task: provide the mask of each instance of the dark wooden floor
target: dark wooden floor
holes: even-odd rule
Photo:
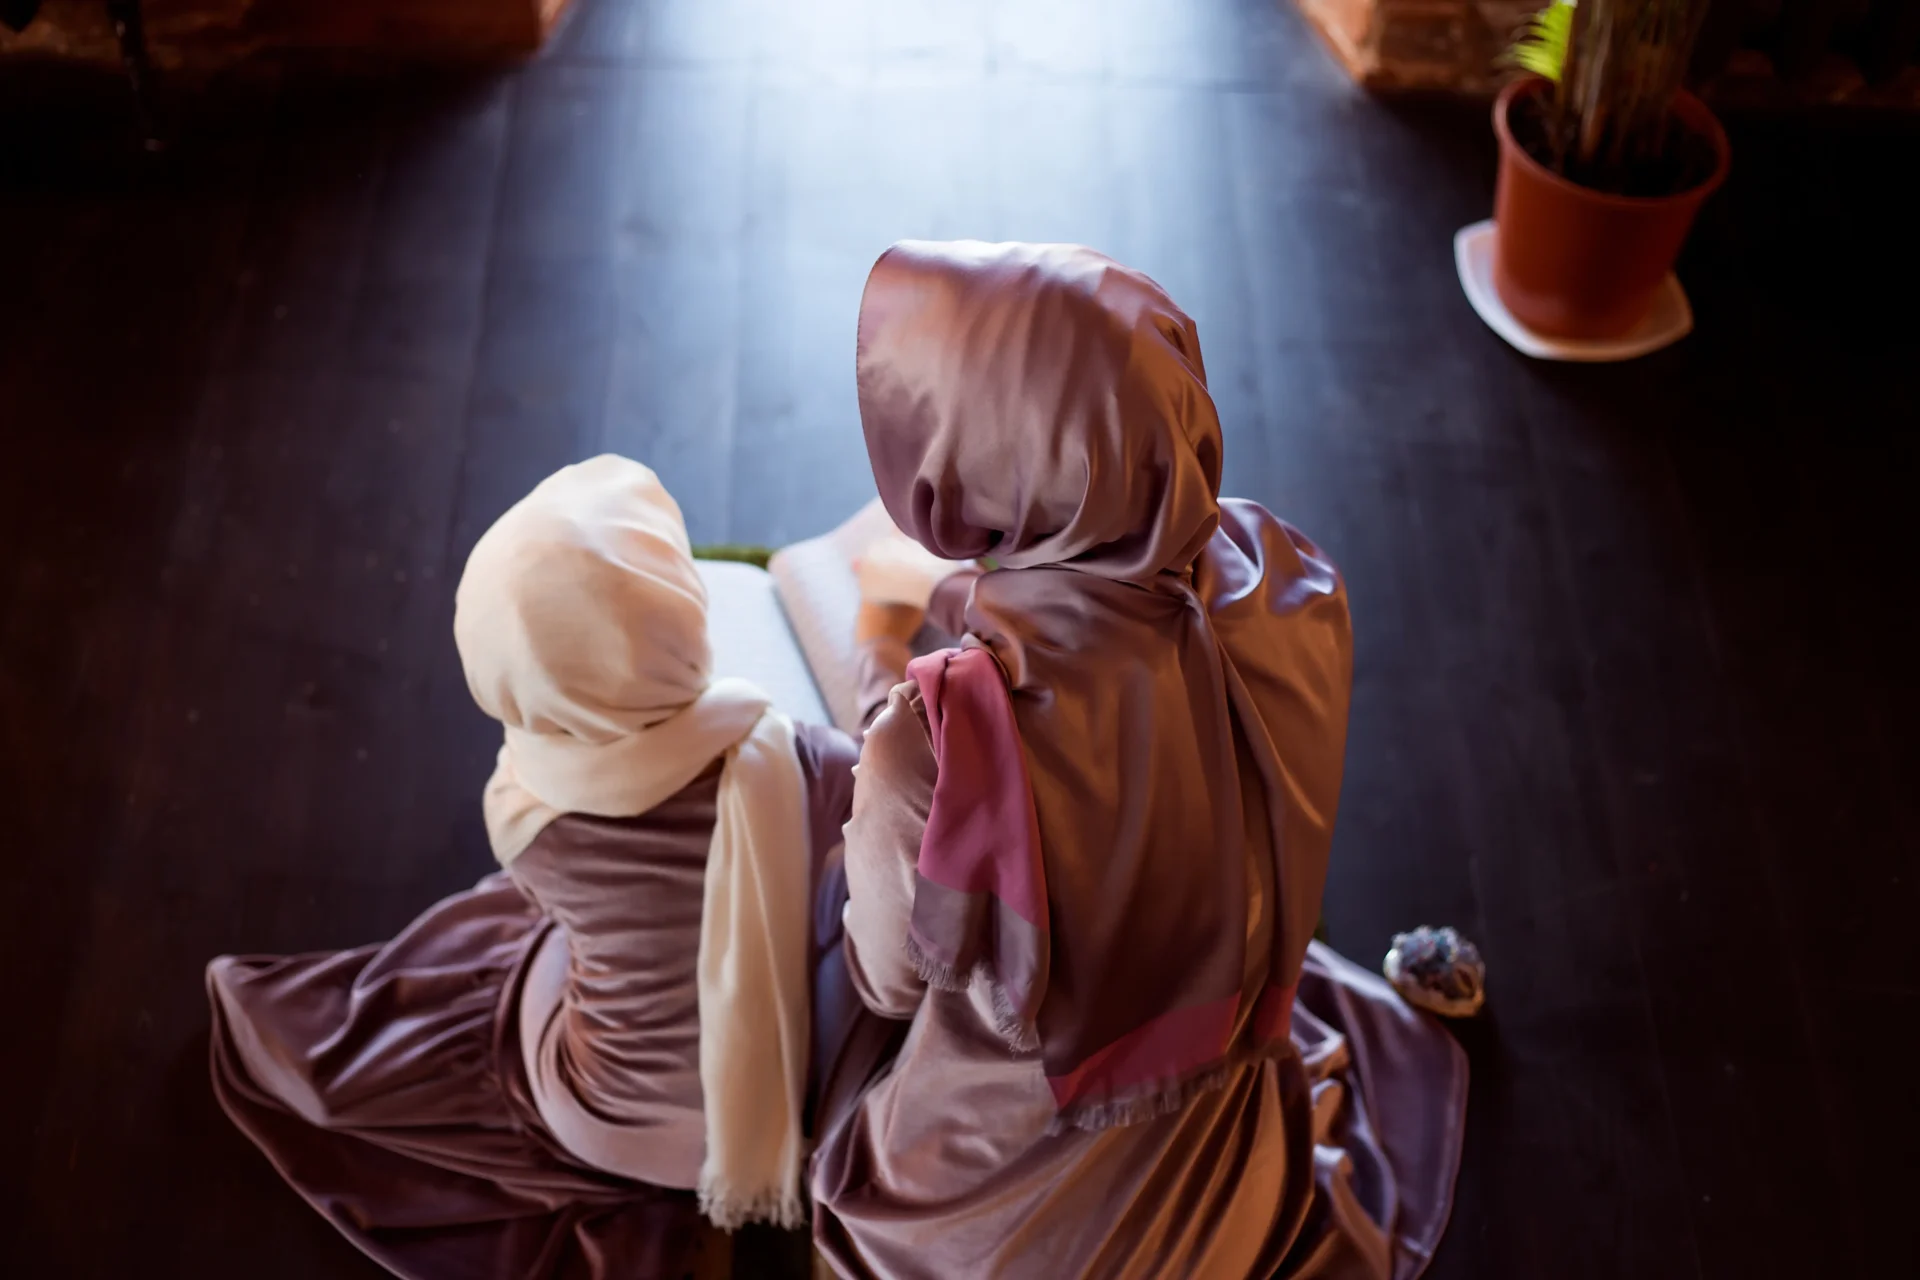
[[[0,971],[9,974],[0,1130],[0,1254],[18,1276],[334,1277],[371,1274],[222,1119],[206,1090],[202,963],[215,952],[329,947],[378,939],[489,866],[476,800],[496,738],[466,697],[449,634],[451,592],[467,549],[492,516],[553,466],[607,448],[648,460],[683,500],[696,539],[787,540],[835,522],[869,487],[850,378],[857,293],[872,257],[903,235],[1085,240],[1151,272],[1197,317],[1229,437],[1228,488],[1263,500],[1326,543],[1349,575],[1360,650],[1347,785],[1326,914],[1336,946],[1372,962],[1398,926],[1453,921],[1479,939],[1493,972],[1491,1016],[1464,1032],[1476,1072],[1457,1214],[1432,1275],[1455,1280],[1913,1275],[1911,1212],[1920,1177],[1914,928],[1920,920],[1914,518],[1920,419],[1911,129],[1865,122],[1734,121],[1736,169],[1682,264],[1701,330],[1680,348],[1623,368],[1542,367],[1514,355],[1474,320],[1452,276],[1450,235],[1489,210],[1492,149],[1480,110],[1373,102],[1351,90],[1282,0],[809,0],[584,0],[550,54],[511,75],[390,83],[257,76],[177,105],[183,142],[165,167],[127,164],[114,92],[0,72],[0,805],[8,830]]]

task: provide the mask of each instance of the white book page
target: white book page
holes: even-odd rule
[[[776,707],[798,723],[831,723],[810,671],[809,663],[796,642],[769,573],[748,564],[699,560],[696,565],[708,593],[708,634],[712,650],[714,677],[742,677],[761,687],[772,699]]]
[[[860,732],[859,669],[855,629],[860,603],[860,590],[854,567],[866,547],[893,530],[890,520],[877,497],[839,527],[818,537],[790,545],[773,555],[769,567],[779,599],[833,723],[850,734]]]
[[[863,591],[855,565],[881,540],[901,538],[877,497],[835,530],[785,548],[773,555],[769,567],[779,599],[833,723],[851,734],[861,731],[859,649],[854,634]],[[871,585],[878,599],[925,600],[927,590],[943,573],[940,562],[914,547],[894,549],[889,567],[875,571]],[[928,628],[917,638],[915,647],[920,653],[955,641]]]

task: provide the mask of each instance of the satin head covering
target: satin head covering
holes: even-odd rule
[[[1222,1081],[1235,1062],[1285,1048],[1293,991],[1318,914],[1339,787],[1350,681],[1350,634],[1344,592],[1334,569],[1311,543],[1255,504],[1218,498],[1223,448],[1194,325],[1149,278],[1078,246],[903,243],[880,258],[868,281],[859,324],[858,377],[862,419],[880,495],[895,523],[936,556],[993,559],[968,604],[966,646],[914,664],[939,769],[907,943],[924,978],[947,989],[984,980],[1011,1045],[1037,1050],[1059,1109],[1059,1125],[1094,1127],[1147,1119]]]
[[[1091,251],[1069,247],[964,243],[896,245],[872,272],[861,313],[859,374],[863,422],[873,466],[894,522],[940,558],[962,561],[988,555],[1008,569],[1064,564],[1107,578],[1140,579],[1187,567],[1215,529],[1222,451],[1218,418],[1208,395],[1195,326],[1149,280]]]
[[[605,455],[556,472],[500,517],[475,546],[456,594],[455,635],[475,701],[505,727],[505,740],[483,800],[489,834],[498,860],[510,865],[553,819],[570,812],[613,818],[641,816],[683,789],[719,759],[722,766],[706,870],[697,968],[700,1072],[707,1146],[698,1188],[702,1210],[725,1228],[763,1217],[791,1227],[800,1221],[804,1091],[809,1060],[809,867],[804,788],[791,725],[750,682],[711,678],[705,590],[691,556],[680,510],[651,470],[629,459]],[[557,1115],[548,1121],[579,1158],[626,1177],[617,1148],[568,1130]]]

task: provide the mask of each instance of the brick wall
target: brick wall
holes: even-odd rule
[[[264,49],[309,49],[413,58],[453,59],[510,56],[534,51],[565,8],[567,0],[144,0],[143,10],[152,60],[162,68],[222,66]],[[106,17],[104,0],[47,0],[35,21],[19,34],[0,26],[0,58],[14,56],[118,64],[118,42]]]
[[[1543,0],[1297,0],[1302,9],[1352,76],[1371,88],[1398,90],[1440,89],[1467,92],[1492,92],[1504,76],[1496,64],[1521,21],[1538,8]]]

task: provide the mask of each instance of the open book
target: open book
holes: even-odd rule
[[[790,545],[774,554],[766,571],[740,563],[701,561],[698,566],[709,593],[709,626],[716,676],[738,676],[753,680],[770,694],[779,708],[797,721],[831,723],[852,734],[860,731],[860,651],[854,635],[862,594],[858,567],[871,548],[898,536],[883,507],[876,499],[829,533]],[[915,651],[924,652],[955,642],[929,626],[916,638]]]

